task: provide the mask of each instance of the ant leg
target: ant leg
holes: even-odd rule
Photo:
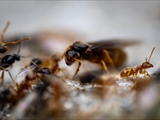
[[[4,42],[4,35],[7,29],[10,24],[10,21],[8,21],[1,35],[1,40],[3,44]]]
[[[54,74],[56,74],[60,71],[62,71],[62,72],[64,75],[66,79],[68,77],[64,71],[65,68],[58,68],[55,72]]]
[[[144,71],[142,72],[144,75],[144,77],[146,80],[145,75],[146,73],[146,77],[147,76],[151,79],[152,79],[151,75],[144,69]]]
[[[103,50],[103,51],[105,54],[112,67],[115,72],[116,72],[115,66],[112,59],[111,58],[109,54],[106,50]]]
[[[3,84],[4,80],[4,69],[2,68],[0,68],[1,71],[2,69],[1,77],[0,77],[2,80],[0,84],[1,86]]]
[[[81,65],[81,63],[82,62],[78,61],[78,66],[76,71],[73,77],[73,79],[78,72]]]
[[[74,59],[79,62],[84,66],[87,71],[89,71],[87,67],[86,67],[84,63],[83,63],[78,59]]]
[[[133,79],[135,80],[137,76],[136,72],[135,74],[134,72]]]
[[[15,82],[9,70],[4,70],[7,71],[13,82],[14,84]]]
[[[140,74],[144,74],[144,80],[145,78],[145,73],[151,80],[152,78],[148,72],[144,69],[143,69],[139,71]]]
[[[137,73],[134,73],[133,75],[133,79],[131,81],[135,83],[135,81],[137,81],[136,77],[137,79]]]
[[[73,77],[74,78],[76,74],[77,74],[82,63],[79,59],[75,59],[75,61],[79,61],[77,62],[79,63],[76,71]],[[88,70],[86,66],[85,65],[85,64],[82,65]]]
[[[138,81],[133,81],[133,85],[132,87],[133,89],[136,85]]]
[[[101,61],[102,65],[104,69],[107,73],[109,73],[108,69],[104,61],[102,59]]]
[[[6,46],[10,44],[16,44],[22,41],[26,40],[30,40],[32,38],[28,37],[26,38],[21,38],[20,40],[13,42],[9,42],[4,45]]]
[[[151,75],[146,71],[146,75],[151,79],[152,79]]]
[[[36,79],[36,83],[40,83],[41,81],[41,77],[39,75],[35,75],[37,76]]]

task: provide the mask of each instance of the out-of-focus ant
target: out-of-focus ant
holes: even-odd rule
[[[45,67],[41,68],[38,66],[43,62],[38,58],[34,58],[30,63],[30,67],[34,69],[33,70],[36,72],[34,73],[47,74],[51,74],[51,70],[50,69]]]
[[[9,89],[2,89],[4,90],[0,91],[0,112],[4,107],[6,102],[7,103],[8,102],[8,98],[10,98],[10,93]]]
[[[128,76],[133,75],[135,80],[138,73],[139,72],[141,74],[147,75],[151,80],[151,75],[145,70],[154,66],[150,63],[150,59],[152,55],[155,48],[156,47],[154,47],[151,52],[149,59],[148,58],[148,61],[146,57],[146,62],[143,62],[142,65],[139,65],[134,68],[128,67],[122,70],[120,74],[121,77],[125,77],[128,78]]]
[[[59,66],[59,63],[62,59],[62,55],[60,53],[56,53],[52,55],[51,58],[49,58],[42,60],[42,66],[49,68],[53,74],[55,74],[59,72],[60,71],[62,71],[64,74],[63,68],[62,70]]]
[[[114,77],[108,76],[104,70],[93,70],[95,71],[91,71],[83,73],[77,76],[76,75],[76,79],[80,82],[80,85],[83,85],[81,86],[89,84],[92,85],[92,88],[94,84],[97,85],[95,84],[103,86],[108,86],[117,85],[116,80],[118,78]]]
[[[56,53],[51,56],[51,57],[43,59],[35,58],[34,58],[30,64],[31,67],[32,65],[32,69],[38,68],[35,66],[37,65],[41,67],[39,68],[48,68],[52,73],[52,74],[56,75],[58,72],[62,71],[65,76],[67,77],[67,76],[64,71],[64,68],[60,68],[59,63],[62,59],[63,58],[61,54],[60,53]]]
[[[124,64],[124,63],[126,59],[126,54],[123,50],[122,48],[126,46],[133,45],[139,43],[136,41],[125,41],[119,40],[121,41],[115,40],[112,40],[108,41],[101,41],[89,43],[78,42],[80,41],[74,43],[70,46],[67,49],[64,53],[65,61],[68,66],[72,65],[74,62],[78,61],[79,64],[75,73],[74,76],[77,74],[81,65],[82,60],[86,60],[95,63],[101,63],[104,69],[104,70],[108,72],[108,70],[107,66],[111,66],[113,68],[118,67]]]
[[[23,87],[28,88],[35,83],[42,81],[44,78],[45,80],[48,75],[48,78],[55,78],[60,79],[67,84],[64,79],[56,75],[52,72],[52,70],[47,67],[42,66],[42,60],[38,58],[33,58],[35,59],[32,59],[28,66],[27,65],[24,69],[23,68],[17,76],[15,80],[15,84],[17,89],[19,89],[24,88],[21,86],[25,86]]]
[[[49,75],[51,74],[51,70],[45,67],[41,68],[43,67],[40,66],[42,62],[41,59],[37,58],[33,58],[35,59],[32,59],[28,66],[27,66],[21,70],[19,74],[17,76],[15,80],[15,83],[17,88],[21,86],[22,86],[22,84],[25,86],[27,86],[27,88],[31,86],[30,83],[31,82],[35,80],[40,79],[41,76],[45,75]]]
[[[42,63],[41,59],[37,58],[33,58],[35,59],[32,59],[28,66],[27,66],[23,69],[20,71],[20,73],[16,76],[14,89],[16,89],[16,90],[19,94],[23,94],[23,91],[26,89],[30,89],[28,88],[32,89],[32,86],[35,85],[39,84],[41,82],[48,81],[52,82],[48,79],[54,78],[57,79],[61,79],[62,81],[66,83],[62,78],[53,74],[50,69],[46,67],[42,67],[41,64]]]
[[[4,40],[4,35],[10,23],[10,21],[8,21],[3,31],[2,32],[1,36],[0,49],[0,53],[4,53],[8,51],[8,45],[12,44],[16,44],[25,40],[29,40],[32,39],[28,37],[26,38],[22,38],[19,40],[13,42],[9,42],[5,43]]]

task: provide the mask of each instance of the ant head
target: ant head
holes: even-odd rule
[[[31,60],[30,65],[29,65],[32,70],[34,71],[39,70],[39,65],[43,64],[42,63],[41,59],[37,58],[35,58]]]
[[[151,63],[147,61],[147,59],[146,57],[146,62],[144,62],[142,63],[142,67],[146,69],[149,68],[154,67]]]
[[[37,58],[35,58],[31,60],[30,65],[30,66],[36,66],[42,64],[42,63],[41,59]],[[35,65],[35,64],[36,64],[37,65]]]
[[[83,54],[89,47],[90,46],[79,41],[78,41],[74,43],[73,42],[72,49],[80,53],[81,54]]]
[[[152,50],[148,60],[147,59],[146,57],[146,62],[142,63],[142,67],[146,69],[149,68],[153,67],[153,64],[150,63],[150,59],[152,55],[155,48],[155,46]]]
[[[42,68],[41,70],[37,71],[38,73],[47,74],[51,74],[51,71],[47,68]]]
[[[70,65],[76,61],[76,59],[79,59],[80,57],[80,56],[79,52],[77,52],[74,50],[68,50],[65,54],[65,61],[67,65]]]
[[[13,57],[16,59],[14,60],[20,61],[20,56],[17,54],[13,54]]]

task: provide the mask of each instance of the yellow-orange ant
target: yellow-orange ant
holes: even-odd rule
[[[150,63],[150,59],[152,55],[155,48],[155,46],[152,50],[152,51],[148,60],[147,59],[146,57],[146,62],[143,62],[142,65],[139,65],[134,68],[134,69],[130,67],[125,68],[121,71],[120,75],[121,77],[125,77],[128,78],[128,76],[133,75],[133,76],[135,80],[139,71],[139,74],[144,74],[144,78],[146,74],[151,80],[151,75],[145,70],[154,66]]]

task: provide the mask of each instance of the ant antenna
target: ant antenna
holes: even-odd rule
[[[34,57],[30,55],[28,56],[22,56],[18,55],[22,58],[32,57]]]
[[[19,55],[21,48],[22,44],[23,46],[23,42],[24,41],[20,42],[20,44],[17,54],[18,55],[22,58],[31,57],[33,56],[21,56]]]
[[[8,21],[3,31],[2,30],[1,39],[2,43],[4,43],[4,35],[7,29],[10,24],[10,21]]]
[[[148,60],[149,63],[150,61],[150,59],[152,55],[154,50],[156,47],[154,47],[151,52],[150,56]]]
[[[147,58],[145,59],[146,61],[147,63]]]
[[[19,56],[20,51],[23,41],[21,43],[20,41],[20,45],[17,53]]]
[[[30,40],[32,38],[29,37],[25,37],[27,38],[22,38],[16,41],[12,42],[5,43],[5,47],[6,46],[10,44],[16,44],[22,41],[26,40]]]
[[[40,68],[39,67],[35,62],[31,61],[31,63],[33,63],[39,70]],[[33,67],[32,71],[34,69]]]

